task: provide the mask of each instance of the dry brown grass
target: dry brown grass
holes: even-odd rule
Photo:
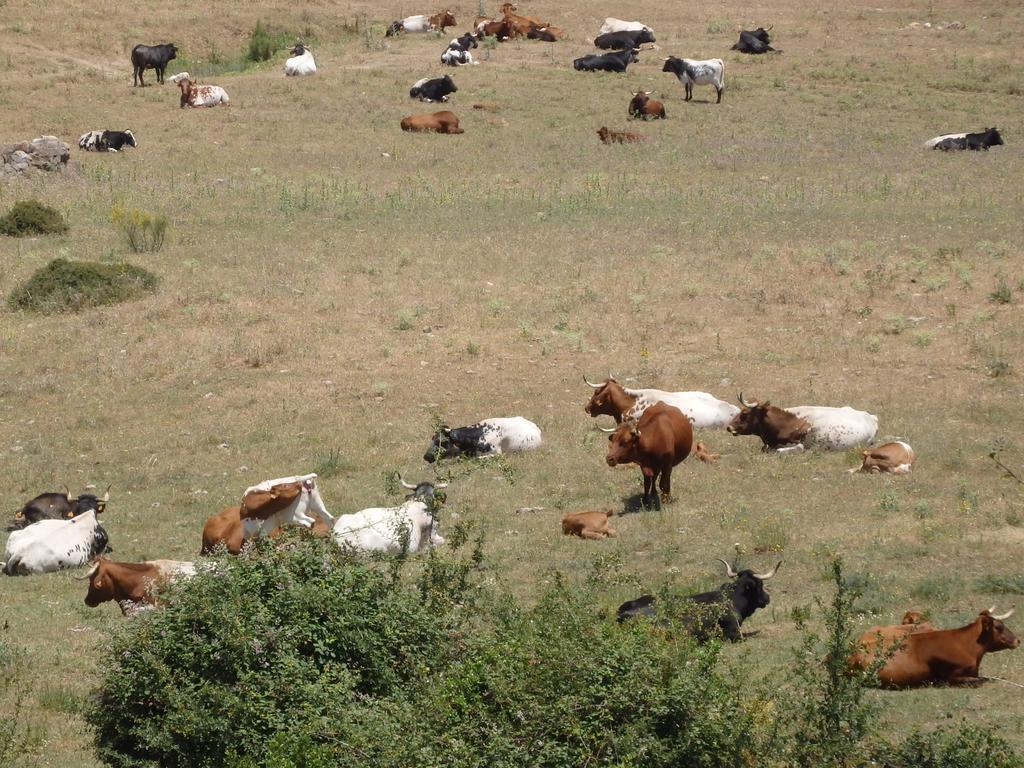
[[[528,598],[551,567],[577,573],[599,552],[619,552],[649,582],[718,583],[714,557],[727,556],[735,542],[786,557],[756,640],[728,652],[783,681],[796,634],[789,612],[824,593],[826,557],[841,552],[852,572],[871,575],[868,625],[918,607],[945,626],[1016,598],[977,591],[976,577],[1021,573],[1023,497],[985,457],[993,443],[1017,466],[1024,458],[1020,437],[1024,176],[1019,6],[995,1],[818,6],[779,0],[751,15],[748,5],[536,3],[526,8],[572,34],[564,44],[514,43],[477,51],[481,65],[452,72],[463,136],[403,135],[397,121],[421,107],[406,97],[412,81],[435,72],[447,36],[366,42],[353,28],[363,14],[382,24],[413,10],[406,6],[217,3],[119,7],[115,16],[96,4],[7,1],[0,22],[0,141],[53,133],[72,143],[89,128],[133,129],[140,146],[115,156],[73,152],[84,168],[79,180],[39,180],[0,187],[0,211],[27,196],[66,210],[72,228],[66,238],[0,242],[0,293],[5,295],[54,256],[101,260],[128,256],[109,214],[119,204],[167,214],[172,226],[161,253],[131,257],[163,278],[157,295],[131,304],[46,319],[0,310],[0,451],[6,508],[61,485],[114,484],[106,522],[118,559],[187,558],[198,552],[201,522],[259,479],[307,471],[336,447],[345,469],[322,483],[329,509],[340,513],[383,501],[382,471],[428,477],[421,457],[434,416],[459,424],[492,415],[523,415],[541,424],[547,445],[537,454],[509,458],[512,484],[493,462],[459,480],[449,491],[449,516],[484,528],[492,577]],[[588,543],[560,536],[563,511],[610,506],[639,491],[638,471],[604,467],[603,441],[581,409],[589,393],[578,374],[611,370],[642,385],[767,397],[778,403],[852,404],[880,415],[880,434],[908,438],[920,457],[912,478],[847,476],[854,455],[765,456],[751,441],[716,433],[701,436],[722,458],[715,467],[688,463],[676,472],[677,501],[663,511],[617,517],[618,540]],[[52,706],[52,688],[86,696],[105,628],[123,620],[116,608],[88,610],[80,584],[65,573],[0,581],[0,618],[30,650],[32,693],[24,713],[43,735],[38,765],[90,765],[88,739],[76,715]],[[174,86],[131,89],[128,51],[133,43],[175,40],[193,61],[240,51],[257,18],[311,38],[320,71],[313,79],[285,80],[279,60],[244,72],[205,78],[231,93],[228,109],[179,111]],[[995,683],[981,689],[882,693],[888,718],[900,729],[963,714],[1023,744],[1024,709],[1014,689]],[[661,48],[620,76],[571,71],[605,15],[642,18],[657,30]],[[726,59],[724,103],[682,103],[680,86],[659,64],[669,54]],[[669,119],[646,125],[644,146],[602,146],[594,134],[599,125],[625,129],[629,90],[639,86],[666,102]],[[933,134],[995,125],[1008,143],[988,153],[939,154],[919,148]],[[773,23],[782,55],[745,59],[727,49],[748,22]],[[1013,651],[986,659],[983,672],[1024,682],[1024,655]],[[961,21],[964,31],[906,30],[931,19]],[[941,597],[921,579],[956,574]],[[988,298],[1001,280],[1012,289],[1010,304]],[[544,506],[543,513],[513,515],[521,506]],[[476,8],[455,6],[461,21]]]

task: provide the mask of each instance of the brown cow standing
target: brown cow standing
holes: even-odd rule
[[[978,675],[981,660],[986,653],[1018,648],[1020,641],[1003,623],[1014,611],[996,616],[990,609],[981,612],[974,621],[960,628],[907,634],[903,644],[886,662],[878,673],[879,680],[887,687],[900,688],[930,684],[973,685],[983,681]],[[867,652],[851,656],[850,665],[863,670],[876,659],[875,653]]]
[[[153,591],[154,585],[178,576],[191,576],[195,574],[195,566],[189,561],[157,560],[138,563],[122,563],[99,557],[86,577],[89,581],[88,591],[84,601],[87,606],[94,607],[111,600],[117,601],[124,615],[133,615],[144,606],[155,606],[157,601]]]
[[[402,131],[427,132],[435,132],[445,134],[461,134],[465,131],[459,127],[459,121],[455,114],[449,111],[440,111],[433,113],[423,113],[403,118],[400,123]]]
[[[223,543],[227,552],[235,555],[239,554],[245,541],[240,515],[240,506],[226,508],[219,513],[208,518],[204,525],[202,535],[202,546],[200,554],[209,555],[213,553],[218,545]],[[321,518],[317,517],[311,529],[314,535],[321,536],[326,536],[330,534],[331,530]],[[282,534],[283,528],[279,526],[269,533],[269,538],[276,538]]]
[[[859,472],[903,474],[909,474],[916,459],[916,455],[913,449],[908,443],[901,441],[893,441],[869,449],[862,452],[863,460],[861,466],[848,470],[851,474]]]
[[[681,462],[690,454],[693,443],[693,432],[691,422],[679,409],[659,402],[647,408],[636,422],[621,424],[609,437],[609,446],[606,461],[609,466],[614,467],[619,464],[637,463],[640,467],[644,478],[643,500],[646,505],[655,501],[654,489],[660,475],[661,500],[667,501],[671,492],[671,475],[673,467]]]
[[[644,141],[645,137],[641,134],[630,132],[614,131],[602,126],[597,132],[602,142],[606,144],[619,143],[632,143]]]
[[[609,518],[613,515],[612,511],[582,511],[564,515],[562,522],[563,535],[574,535],[588,539],[602,539],[608,537],[617,537],[617,533],[609,524]]]
[[[787,411],[772,405],[768,402],[746,402],[740,392],[738,399],[743,408],[733,419],[726,430],[733,435],[756,435],[761,438],[763,451],[801,444],[806,437],[812,426],[810,422]]]

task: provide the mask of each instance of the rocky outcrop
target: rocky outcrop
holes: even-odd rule
[[[69,165],[70,151],[69,145],[54,136],[42,136],[29,141],[0,145],[0,176],[29,175],[38,171],[42,171],[63,173],[74,169],[74,164]]]

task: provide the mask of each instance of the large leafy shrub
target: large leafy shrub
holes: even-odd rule
[[[54,208],[45,205],[36,200],[17,201],[10,211],[0,219],[0,233],[10,236],[19,237],[41,234],[62,234],[68,231],[68,226],[62,214]]]
[[[12,292],[8,301],[11,308],[46,313],[75,310],[131,300],[155,289],[159,279],[154,274],[140,267],[125,263],[108,264],[95,262],[56,259],[37,271],[23,284]]]

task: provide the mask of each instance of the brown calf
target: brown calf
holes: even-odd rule
[[[155,585],[179,575],[194,575],[195,569],[192,563],[183,561],[159,560],[136,563],[115,562],[98,556],[93,567],[86,577],[89,581],[88,591],[84,601],[87,606],[94,607],[111,600],[117,601],[124,615],[132,615],[145,605],[155,605],[157,601],[153,591]]]
[[[445,134],[461,134],[465,131],[459,127],[459,121],[455,114],[449,111],[440,111],[433,113],[423,113],[403,118],[400,123],[402,131],[427,132],[435,132]]]
[[[442,34],[447,26],[457,26],[457,22],[451,11],[447,9],[429,17],[429,24],[432,29],[438,29]]]
[[[596,132],[604,144],[621,143],[632,143],[644,141],[645,137],[642,134],[610,130],[606,127],[602,127]]]
[[[673,467],[681,462],[690,454],[693,443],[693,433],[691,421],[678,409],[660,402],[648,407],[636,422],[621,424],[609,437],[609,446],[606,461],[609,466],[614,467],[619,464],[637,463],[640,467],[644,478],[643,502],[647,505],[655,500],[655,484],[660,477],[661,500],[667,501],[671,493],[671,475]]]
[[[644,91],[633,92],[633,97],[628,106],[628,113],[631,118],[647,120],[651,118],[658,119],[665,119],[666,115],[665,109],[663,103],[649,98],[652,92]]]
[[[208,518],[203,527],[201,555],[211,555],[219,544],[223,544],[227,552],[235,555],[239,554],[246,539],[244,534],[240,516],[240,508],[236,506],[226,508],[219,513]],[[326,536],[330,534],[331,530],[322,519],[316,517],[311,530],[314,535],[321,536]],[[278,526],[269,533],[269,538],[276,538],[282,534],[283,528]]]
[[[564,515],[562,522],[563,535],[574,535],[588,539],[602,539],[606,537],[616,537],[617,533],[609,524],[609,518],[613,515],[612,511],[601,512],[597,511],[582,511]]]
[[[909,474],[916,459],[916,454],[910,445],[902,441],[893,441],[871,448],[862,452],[863,457],[862,466],[848,470],[851,474],[859,472],[903,474]]]
[[[1013,611],[997,616],[990,609],[981,612],[975,620],[960,628],[906,634],[902,647],[898,648],[879,671],[878,676],[883,685],[894,688],[914,687],[929,684],[972,685],[983,681],[978,675],[980,663],[985,654],[1018,647],[1020,640],[1002,623]],[[851,666],[863,669],[877,658],[873,652],[851,656]]]
[[[857,641],[857,646],[861,649],[851,657],[850,663],[853,668],[866,669],[877,652],[876,649],[881,645],[881,653],[888,653],[903,643],[908,635],[920,632],[927,632],[936,631],[935,627],[924,619],[923,615],[916,611],[907,611],[904,615],[900,625],[884,625],[872,627],[861,634]]]

